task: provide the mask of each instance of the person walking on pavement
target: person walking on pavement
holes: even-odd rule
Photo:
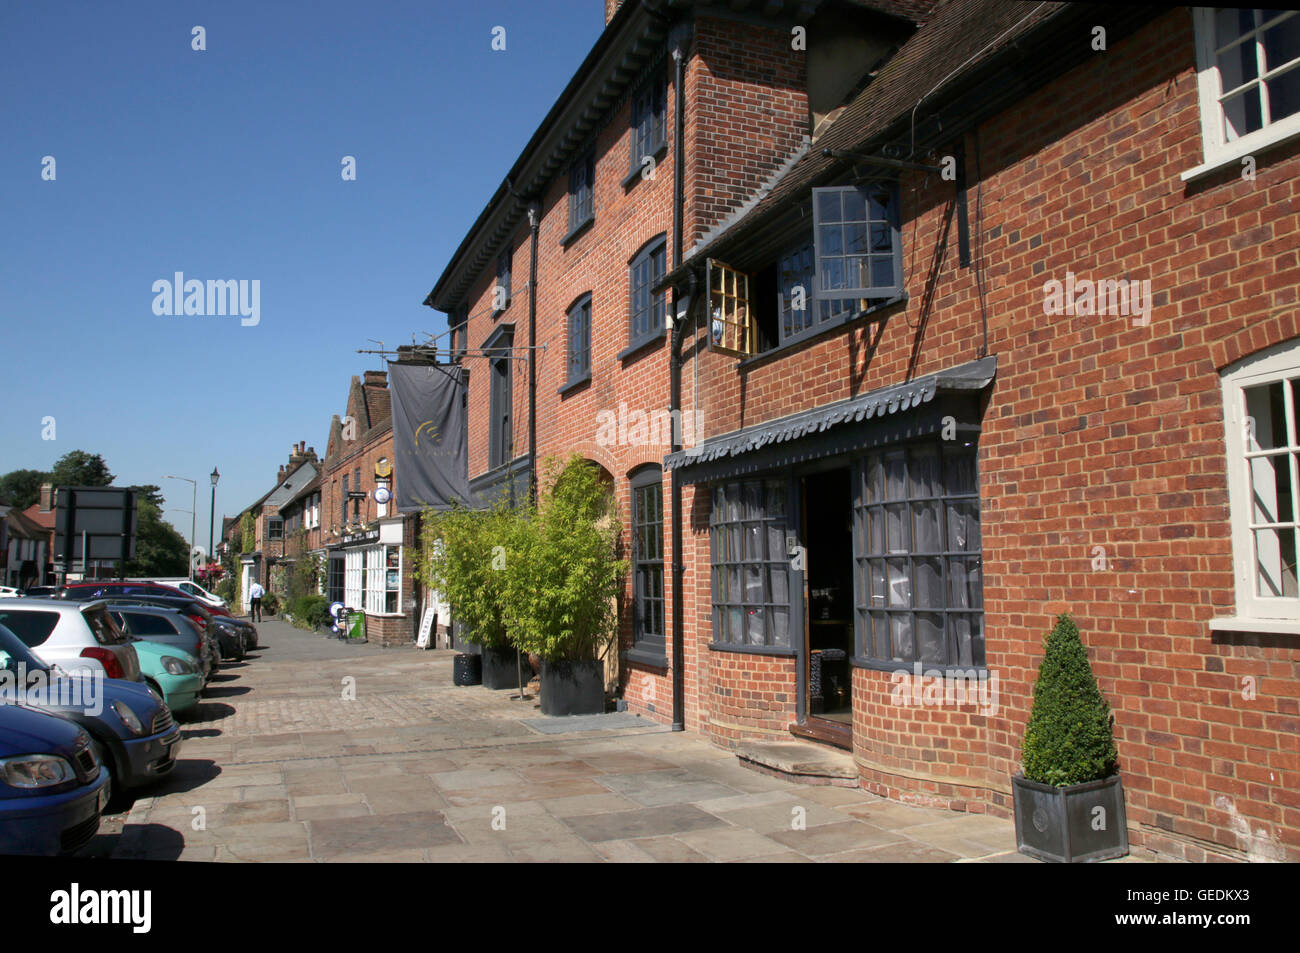
[[[262,621],[261,616],[261,601],[266,592],[260,583],[254,581],[251,586],[249,591],[250,599],[250,620],[258,622]]]

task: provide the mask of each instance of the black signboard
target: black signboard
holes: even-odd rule
[[[58,487],[57,492],[53,562],[59,572],[78,571],[87,557],[92,562],[122,563],[134,557],[136,537],[136,496],[134,490],[114,487]]]

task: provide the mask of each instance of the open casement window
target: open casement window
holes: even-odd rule
[[[706,264],[709,310],[710,314],[709,349],[740,358],[751,356],[759,352],[751,298],[752,277],[713,259],[708,259]]]
[[[1297,574],[1297,534],[1300,529],[1300,510],[1295,489],[1300,485],[1300,342],[1291,342],[1251,358],[1224,375],[1225,437],[1238,618],[1246,619],[1300,621],[1300,584]]]
[[[1193,12],[1204,157],[1207,164],[1239,158],[1300,132],[1300,13],[1280,9],[1195,8]]]
[[[902,253],[899,222],[899,202],[897,184],[891,181],[878,181],[867,184],[813,189],[815,268],[813,301],[892,298],[903,294]]]

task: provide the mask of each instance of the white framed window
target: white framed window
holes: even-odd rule
[[[1297,577],[1297,535],[1300,530],[1300,501],[1297,497],[1300,473],[1300,339],[1265,350],[1232,366],[1222,377],[1237,621],[1280,621],[1300,624],[1300,584]]]
[[[380,546],[366,548],[365,553],[365,609],[368,614],[381,614],[384,610],[384,574],[383,570],[384,552],[385,547]]]
[[[1182,174],[1186,180],[1219,165],[1236,160],[1300,133],[1300,13],[1285,10],[1250,8],[1197,8],[1193,8],[1199,97],[1205,165]]]
[[[358,609],[363,609],[365,562],[364,564],[365,551],[359,548],[345,551],[344,564],[344,603],[347,608]]]

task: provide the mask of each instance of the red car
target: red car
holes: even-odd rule
[[[60,597],[81,600],[87,598],[96,598],[112,595],[161,596],[184,599],[194,601],[192,596],[176,587],[160,583],[102,580],[66,584],[60,591]],[[232,616],[227,608],[210,605],[205,603],[203,607],[209,614],[219,616]]]

